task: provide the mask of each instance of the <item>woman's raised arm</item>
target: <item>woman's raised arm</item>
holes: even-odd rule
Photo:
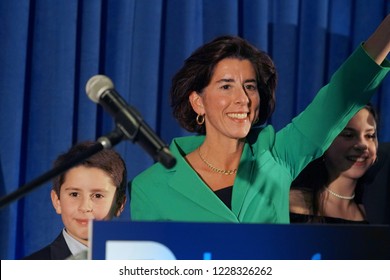
[[[380,65],[386,58],[390,51],[390,13],[382,22],[375,31],[368,39],[363,46],[367,53],[374,59],[376,63]]]

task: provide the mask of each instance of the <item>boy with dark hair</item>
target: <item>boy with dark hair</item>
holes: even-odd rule
[[[64,228],[59,235],[52,243],[40,250],[26,257],[25,259],[38,259],[43,260],[72,258],[87,251],[88,247],[88,221],[92,219],[101,220],[109,220],[120,215],[124,208],[126,200],[126,193],[127,171],[124,161],[118,153],[110,149],[105,149],[93,155],[79,164],[73,167],[62,174],[54,178],[51,193],[51,199],[56,212],[61,215],[64,224]],[[53,167],[59,166],[82,153],[96,143],[92,142],[82,142],[74,146],[68,151],[57,158]]]

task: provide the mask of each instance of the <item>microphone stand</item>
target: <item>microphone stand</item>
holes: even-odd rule
[[[15,191],[11,193],[0,198],[0,209],[14,201],[24,196],[28,193],[36,189],[40,185],[52,179],[85,160],[96,153],[104,149],[112,147],[120,142],[124,137],[123,133],[117,126],[112,132],[105,136],[98,138],[95,144],[68,162],[54,168],[45,173],[28,183],[20,187]]]

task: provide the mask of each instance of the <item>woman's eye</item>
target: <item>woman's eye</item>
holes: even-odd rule
[[[250,84],[246,85],[245,84],[245,88],[248,90],[253,91],[257,90],[257,89],[256,85]]]
[[[226,84],[227,85],[222,85],[221,88],[225,90],[229,89],[230,87],[230,85]]]
[[[102,194],[95,194],[91,196],[94,198],[100,199],[104,197]]]
[[[343,132],[339,135],[345,138],[349,138],[353,137],[353,134],[349,132]]]

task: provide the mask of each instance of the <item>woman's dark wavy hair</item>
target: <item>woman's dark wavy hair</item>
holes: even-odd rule
[[[192,108],[189,99],[189,95],[194,91],[201,93],[210,82],[216,66],[220,61],[226,58],[236,58],[242,60],[249,60],[253,65],[256,75],[257,84],[260,96],[259,125],[264,124],[274,111],[275,105],[275,90],[277,83],[277,73],[272,59],[264,52],[258,49],[242,38],[235,36],[221,36],[206,44],[197,49],[190,57],[186,59],[183,66],[172,79],[172,85],[170,93],[171,106],[173,110],[173,115],[177,119],[181,126],[190,132],[195,132],[201,134],[205,134],[205,125],[201,126],[197,124],[196,119],[197,114]]]
[[[311,222],[324,222],[323,219],[324,214],[323,209],[323,203],[320,197],[321,192],[325,186],[329,184],[329,179],[327,170],[324,163],[323,156],[309,163],[301,172],[295,180],[291,183],[291,189],[298,189],[310,194],[311,200],[311,210],[313,214],[313,219],[312,217]],[[354,199],[356,203],[361,204],[364,188],[364,184],[366,180],[366,174],[359,179],[356,186],[355,191],[355,197]],[[378,129],[379,123],[379,116],[377,112],[370,102],[361,109],[367,109],[372,115],[375,121]]]

